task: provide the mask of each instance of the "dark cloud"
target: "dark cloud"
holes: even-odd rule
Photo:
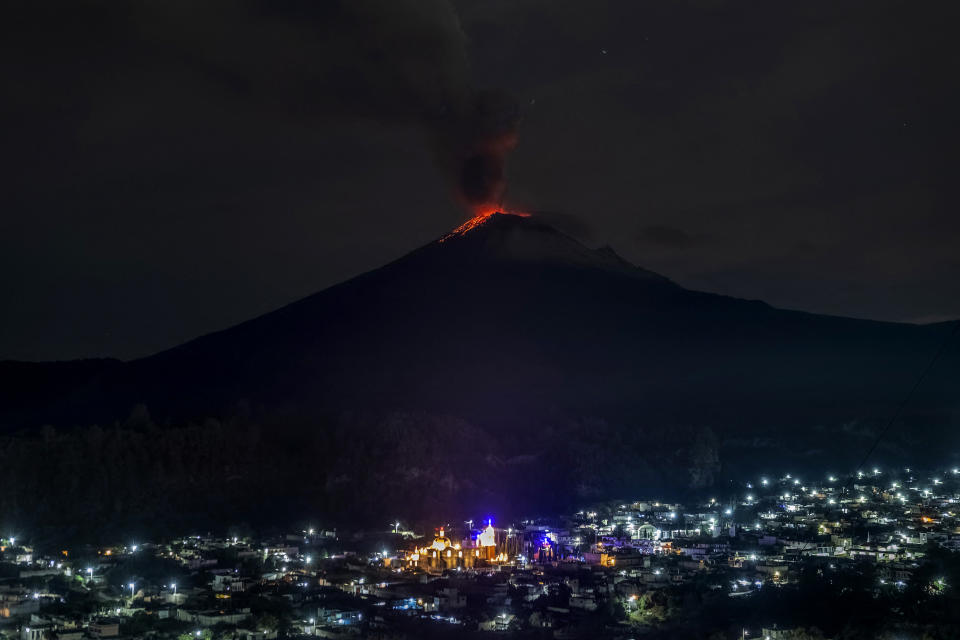
[[[60,15],[50,4],[24,5],[16,21],[26,28],[9,32],[6,49],[14,54],[7,70],[29,88],[24,101],[11,94],[14,109],[40,127],[49,119],[69,128],[64,134],[74,133],[90,117],[119,117],[118,125],[148,126],[148,122],[123,123],[147,99],[162,120],[169,116],[163,109],[204,109],[208,104],[189,104],[192,91],[217,94],[218,101],[233,100],[237,108],[257,111],[261,119],[294,119],[311,127],[329,119],[366,120],[411,125],[422,129],[457,197],[473,207],[498,200],[504,188],[506,156],[515,144],[520,114],[517,102],[504,91],[479,90],[474,87],[468,62],[467,40],[455,11],[446,0],[299,0],[236,2],[228,0],[112,3],[78,0]],[[59,113],[74,106],[91,110],[84,113]],[[33,69],[22,57],[34,56]],[[64,115],[73,122],[55,121]]]

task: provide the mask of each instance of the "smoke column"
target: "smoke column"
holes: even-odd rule
[[[326,118],[362,118],[419,126],[424,130],[438,163],[461,203],[475,210],[499,204],[505,188],[505,161],[515,144],[519,113],[517,102],[503,91],[477,91],[470,81],[466,36],[448,0],[208,0],[204,2],[170,0],[162,3],[131,3],[137,35],[152,47],[174,47],[174,58],[203,72],[207,81],[219,82],[242,98],[267,102],[285,117]]]

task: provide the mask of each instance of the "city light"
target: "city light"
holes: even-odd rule
[[[736,493],[710,498],[706,509],[701,497],[690,503],[629,502],[591,521],[580,519],[577,527],[568,529],[546,528],[543,520],[525,520],[515,529],[494,530],[492,523],[478,532],[470,527],[451,530],[436,529],[434,545],[425,546],[417,530],[405,549],[406,538],[395,538],[396,545],[366,551],[366,574],[353,575],[345,587],[357,596],[370,596],[372,590],[389,588],[384,576],[388,571],[396,582],[418,583],[422,575],[477,576],[508,567],[514,571],[531,570],[539,583],[537,594],[551,594],[552,578],[540,568],[559,561],[591,565],[622,576],[655,578],[661,589],[686,580],[705,554],[727,555],[725,566],[745,568],[746,575],[724,587],[734,596],[765,587],[776,588],[792,583],[792,575],[778,570],[768,552],[759,552],[770,539],[761,536],[804,527],[824,539],[803,536],[793,550],[800,555],[858,558],[865,542],[856,531],[858,524],[871,521],[892,526],[907,519],[921,522],[926,535],[954,530],[956,494],[949,494],[922,513],[899,504],[905,500],[900,482],[864,482],[853,495],[824,486],[785,490],[783,484],[800,483],[800,478],[780,478],[760,478],[761,484],[778,487],[778,493],[745,494],[745,508],[736,513]],[[317,581],[304,576],[329,576],[326,560],[273,541],[258,541],[254,536],[244,542],[270,560],[286,562],[260,588],[294,586],[308,588]],[[136,557],[115,552],[109,569],[140,561],[142,553],[164,558],[175,556],[184,564],[204,559],[204,552],[223,548],[232,538],[187,544],[186,550],[159,540],[126,547],[140,552]],[[149,602],[152,593],[166,594],[169,602],[183,606],[193,598],[179,599],[177,582],[159,586],[131,571],[120,597],[130,588],[118,615],[131,616],[137,595]],[[879,558],[909,562],[916,566],[922,557],[923,536],[900,529],[892,540],[870,542]],[[207,584],[208,597],[237,602],[243,589],[232,580],[248,584],[249,578],[236,576],[241,567],[218,573],[216,585]],[[111,592],[111,580],[92,582],[95,567],[72,568],[58,557],[33,557],[25,562],[55,566],[87,576],[84,589]],[[452,622],[452,618],[431,598],[424,598],[409,605],[435,620]],[[891,572],[878,575],[872,585],[890,586],[888,596],[901,592],[905,581]],[[949,587],[942,577],[926,581],[927,592],[939,596]],[[695,561],[655,568],[661,556],[683,555]],[[622,594],[615,597],[633,613],[641,596]],[[904,491],[941,497],[941,492],[911,484]],[[302,628],[309,636],[323,633],[315,618],[309,618],[310,628]],[[44,600],[45,591],[37,589],[22,596],[36,601]],[[360,618],[343,616],[329,623],[351,625]],[[200,595],[205,586],[191,585],[189,596]],[[850,515],[840,516],[834,508],[839,502]],[[729,526],[730,541],[716,527]],[[946,482],[942,477],[930,479],[939,488]],[[630,557],[644,555],[644,567]],[[682,522],[663,527],[662,519]],[[529,557],[519,554],[530,543]],[[201,628],[197,639],[211,636]],[[706,542],[702,536],[713,534],[714,542]],[[829,565],[837,571],[846,571],[845,567]],[[393,530],[399,531],[400,521],[394,521]],[[760,570],[769,576],[757,580]],[[809,488],[811,500],[803,500]],[[111,548],[101,547],[103,555]]]

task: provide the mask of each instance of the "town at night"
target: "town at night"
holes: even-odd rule
[[[220,532],[195,532],[167,539],[111,540],[64,549],[35,544],[28,531],[3,539],[0,590],[2,633],[11,640],[76,639],[85,637],[222,638],[269,640],[285,635],[342,638],[516,637],[521,638],[708,638],[795,639],[869,637],[921,637],[936,625],[956,625],[956,581],[960,579],[960,468],[933,472],[898,468],[864,470],[850,476],[795,477],[788,473],[757,477],[728,492],[691,502],[662,502],[649,497],[621,504],[597,503],[574,513],[537,516],[508,523],[489,517],[428,527],[398,519],[379,528],[346,530],[320,520],[306,528],[276,526],[258,534],[239,526]]]
[[[0,640],[432,640],[960,640],[960,284],[958,6],[946,0],[603,0],[8,0],[0,12]]]

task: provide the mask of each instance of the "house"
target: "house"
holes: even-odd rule
[[[87,629],[90,635],[97,638],[106,638],[119,636],[119,621],[115,619],[103,619],[90,623]]]

